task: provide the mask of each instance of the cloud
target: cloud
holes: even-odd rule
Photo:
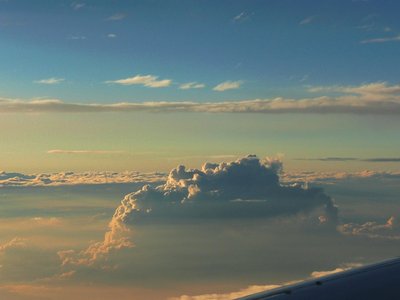
[[[398,220],[396,217],[392,216],[383,224],[374,221],[370,221],[362,224],[350,223],[346,224],[342,224],[339,228],[340,232],[346,235],[358,236],[362,236],[370,238],[379,239],[400,240],[400,225]]]
[[[254,13],[249,13],[245,11],[242,11],[242,12],[235,16],[232,20],[232,21],[236,23],[239,22],[243,22],[249,20],[252,15],[254,15]]]
[[[95,154],[99,155],[118,154],[122,154],[126,152],[117,150],[113,151],[114,150],[65,150],[57,149],[47,150],[48,155],[49,154]]]
[[[64,265],[93,265],[98,261],[106,258],[110,252],[127,247],[133,247],[131,240],[131,225],[143,222],[178,220],[208,219],[257,218],[267,218],[313,210],[325,206],[325,214],[323,218],[326,224],[336,225],[337,219],[337,208],[329,197],[320,189],[305,189],[299,186],[281,185],[279,178],[281,162],[269,159],[261,160],[252,154],[248,156],[228,163],[205,163],[201,169],[187,169],[183,166],[179,166],[170,172],[165,183],[156,187],[146,185],[138,191],[125,196],[109,224],[109,229],[105,235],[104,241],[92,244],[89,248],[78,253],[71,251],[59,253]]]
[[[43,79],[35,81],[34,82],[36,83],[49,85],[53,85],[58,84],[64,81],[66,79],[61,78],[57,78],[53,77],[51,78]]]
[[[0,172],[0,187],[11,186],[15,187],[19,186],[23,187],[30,186],[64,186],[81,185],[127,183],[146,183],[159,182],[165,179],[165,174],[161,173],[145,173],[131,172],[125,171],[127,172],[85,172],[81,173],[69,172],[29,174],[4,172]]]
[[[0,253],[9,250],[9,249],[22,248],[26,246],[26,239],[16,237],[2,244],[0,244]]]
[[[323,158],[300,158],[296,160],[316,161],[335,162],[339,162],[344,161],[342,162],[350,161],[371,162],[400,162],[400,158],[394,157],[385,157],[365,158],[344,157],[327,157]]]
[[[270,284],[272,285],[252,285],[238,291],[219,294],[215,293],[209,294],[197,295],[195,296],[183,295],[179,297],[174,297],[168,299],[170,300],[228,300],[235,299],[249,295],[265,291],[270,290],[281,287],[281,285],[276,285]]]
[[[218,91],[220,92],[233,89],[237,89],[240,88],[240,87],[243,82],[241,81],[226,81],[219,84],[213,88],[214,91]]]
[[[111,33],[107,34],[107,37],[110,38],[116,38],[117,36],[117,35],[113,33]]]
[[[86,5],[85,3],[73,2],[71,5],[71,6],[74,10],[78,10],[86,6]]]
[[[312,23],[315,19],[317,17],[313,16],[310,16],[304,19],[299,22],[299,25],[306,25]]]
[[[167,87],[171,85],[172,81],[172,80],[168,79],[160,80],[159,81],[157,76],[149,75],[136,75],[136,76],[123,79],[116,80],[110,81],[106,81],[106,83],[113,83],[123,85],[142,85],[148,87],[156,88]]]
[[[363,44],[374,43],[378,43],[393,42],[400,41],[400,35],[395,36],[391,37],[377,38],[362,40],[361,43]]]
[[[380,114],[395,115],[400,114],[400,85],[389,85],[385,81],[357,86],[312,87],[308,91],[313,93],[334,92],[343,94],[338,96],[320,96],[296,99],[277,97],[278,98],[217,102],[171,102],[164,101],[156,102],[124,102],[108,104],[93,103],[89,104],[77,103],[67,103],[57,99],[37,99],[26,101],[20,99],[0,98],[0,113],[6,113],[64,112],[68,113],[77,112],[139,112],[143,111],[150,112],[187,112],[228,113],[262,113],[269,114],[292,113],[337,114]],[[139,75],[135,77],[107,82],[125,85],[138,84],[153,87],[169,86],[172,80],[157,80],[157,76],[147,75],[143,76]]]
[[[121,13],[118,13],[114,14],[108,17],[106,20],[111,21],[118,21],[122,20],[126,18],[126,14]]]
[[[73,40],[86,40],[86,36],[78,35],[73,35],[71,36],[70,36],[66,39]]]
[[[179,89],[185,90],[190,89],[195,89],[204,88],[205,86],[205,84],[194,82],[188,82],[190,83],[185,83],[180,85]]]

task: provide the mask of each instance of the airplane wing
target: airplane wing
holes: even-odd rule
[[[313,299],[322,300],[340,300],[344,299],[359,300],[373,300],[400,299],[400,258],[396,258],[378,263],[365,266],[306,281],[259,293],[240,298],[238,300],[307,300]]]

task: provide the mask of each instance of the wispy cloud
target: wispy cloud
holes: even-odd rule
[[[116,38],[117,36],[117,35],[113,33],[111,33],[107,34],[107,37],[110,38]]]
[[[378,43],[393,42],[400,41],[400,35],[396,35],[398,36],[389,37],[377,38],[362,40],[361,43],[363,44],[374,43]]]
[[[315,20],[316,16],[310,16],[304,19],[299,22],[299,25],[304,25],[309,24],[313,22]]]
[[[126,18],[126,14],[122,13],[118,13],[114,14],[108,17],[106,20],[111,21],[118,21],[122,20]]]
[[[49,85],[53,85],[58,84],[64,81],[66,79],[62,78],[57,78],[53,77],[51,78],[43,79],[35,81],[34,82],[36,83]]]
[[[81,3],[77,2],[73,2],[71,5],[71,6],[74,10],[78,10],[86,6],[86,4],[82,2]]]
[[[86,40],[86,36],[80,35],[72,35],[68,37],[67,38],[67,39],[72,40]]]
[[[142,85],[147,87],[156,88],[167,87],[171,85],[173,80],[169,79],[158,80],[158,76],[150,75],[135,75],[137,76],[127,78],[109,81],[106,81],[106,83],[111,83],[123,85]]]
[[[239,89],[243,82],[241,81],[226,81],[219,84],[213,88],[214,91],[218,91],[220,92],[233,89]]]
[[[248,13],[247,11],[243,11],[237,15],[234,17],[233,17],[232,21],[235,22],[243,22],[249,20],[250,18],[254,13]]]
[[[184,83],[179,86],[179,89],[185,90],[190,89],[195,89],[204,88],[205,86],[205,84],[194,82],[190,82],[188,83]]]
[[[50,154],[100,154],[98,155],[107,154],[120,154],[125,153],[124,151],[120,151],[104,150],[68,150],[54,149],[52,150],[48,150],[47,153]]]

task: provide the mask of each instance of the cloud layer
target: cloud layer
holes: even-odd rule
[[[67,103],[57,99],[38,99],[27,101],[18,99],[0,98],[0,113],[21,112],[25,113],[36,112],[66,112],[70,113],[83,112],[195,112],[222,113],[315,113],[322,114],[335,113],[358,114],[392,114],[396,115],[400,113],[400,85],[391,85],[381,82],[357,86],[314,87],[308,90],[312,93],[339,93],[339,96],[321,96],[297,99],[285,98],[280,97],[268,99],[259,99],[239,101],[211,102],[143,102],[139,103],[127,102],[108,104],[99,104]],[[173,82],[169,79],[158,80],[158,77],[150,75],[138,76],[108,82],[124,85],[133,85],[137,84],[156,88],[169,86]],[[225,85],[217,89],[221,91],[232,85]]]

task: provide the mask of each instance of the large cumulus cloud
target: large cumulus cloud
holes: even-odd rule
[[[280,183],[279,175],[281,170],[281,162],[269,159],[261,160],[253,154],[232,162],[216,164],[212,163],[205,163],[201,169],[187,169],[183,166],[179,166],[170,172],[165,184],[154,187],[146,185],[138,191],[125,196],[109,224],[109,229],[106,233],[104,241],[92,244],[89,248],[77,254],[73,251],[59,252],[64,264],[92,264],[100,258],[104,258],[111,250],[134,246],[127,237],[131,229],[130,225],[145,222],[157,222],[165,220],[221,219],[226,218],[264,218],[313,210],[320,207],[325,207],[325,214],[320,219],[323,223],[336,224],[337,218],[337,209],[330,197],[325,194],[321,188],[304,188],[299,185],[284,185]]]

